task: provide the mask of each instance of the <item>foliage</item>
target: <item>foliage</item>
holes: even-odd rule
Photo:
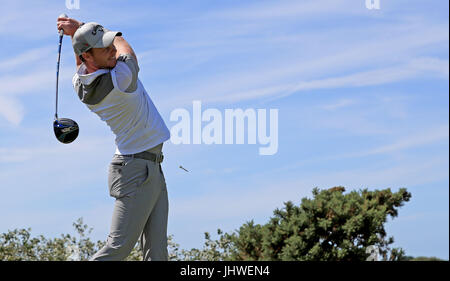
[[[231,246],[231,235],[222,232],[222,230],[218,229],[217,234],[220,236],[219,240],[212,240],[209,232],[205,232],[205,240],[204,247],[201,249],[192,248],[191,250],[184,250],[184,249],[179,252],[172,252],[176,256],[175,260],[192,261],[217,261],[230,260],[231,252],[232,251]]]
[[[68,234],[63,235],[59,238],[48,239],[41,235],[31,239],[31,228],[25,229],[16,229],[0,235],[0,260],[5,260],[10,261],[14,260],[41,261],[59,261],[68,260],[72,253],[69,249],[73,248],[78,250],[77,260],[88,260],[91,255],[105,244],[100,241],[94,243],[86,236],[91,233],[92,229],[88,229],[88,225],[84,224],[80,217],[73,225],[80,238],[74,237]]]
[[[284,208],[275,210],[267,223],[263,225],[256,224],[251,220],[232,233],[223,233],[222,229],[217,231],[218,239],[214,241],[208,232],[205,233],[205,242],[202,249],[183,250],[173,239],[173,235],[168,237],[169,261],[181,260],[189,261],[262,260],[337,261],[365,261],[369,255],[366,251],[368,246],[376,246],[383,260],[440,260],[435,258],[405,256],[404,249],[388,247],[394,242],[393,237],[387,237],[384,226],[389,216],[393,218],[398,215],[398,208],[410,200],[411,196],[404,188],[393,194],[390,189],[370,191],[366,189],[344,194],[346,188],[339,186],[324,190],[313,189],[313,199],[303,198],[299,206],[294,205],[291,201],[284,203]],[[92,242],[88,236],[92,232],[80,217],[73,225],[77,233],[77,237],[66,234],[58,238],[48,239],[42,236],[31,238],[30,228],[10,231],[0,235],[0,260],[87,260],[105,244],[100,241]],[[126,260],[131,261],[143,260],[139,241]]]
[[[105,245],[103,241],[92,242],[88,235],[92,232],[92,228],[88,228],[87,224],[83,224],[83,219],[79,218],[73,225],[78,234],[78,238],[68,234],[62,235],[60,238],[48,239],[41,235],[31,239],[31,228],[23,229],[16,229],[0,235],[0,261],[65,261],[72,260],[87,261],[95,253]],[[173,236],[168,237],[169,260],[179,260],[180,254],[178,248],[180,246],[173,241]],[[140,240],[132,250],[126,261],[142,261],[143,257],[141,249]]]
[[[291,201],[285,202],[285,209],[276,209],[272,218],[264,225],[255,224],[252,220],[241,226],[239,230],[231,234],[221,235],[216,244],[223,243],[226,247],[221,248],[229,255],[220,256],[219,260],[288,260],[311,261],[363,261],[369,258],[365,248],[372,245],[378,248],[383,260],[401,260],[404,255],[404,250],[388,248],[394,241],[393,237],[388,237],[384,228],[388,216],[395,217],[399,214],[397,209],[412,197],[404,188],[393,194],[390,189],[370,191],[365,189],[344,194],[346,188],[339,186],[322,191],[317,188],[313,190],[313,199],[303,198],[299,207],[295,206]],[[193,252],[195,257],[201,256]],[[210,244],[214,242],[206,241]]]
[[[426,257],[422,256],[414,257],[410,256],[406,256],[401,260],[404,261],[443,261],[445,260],[435,257]]]

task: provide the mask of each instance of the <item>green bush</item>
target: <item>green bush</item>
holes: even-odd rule
[[[351,261],[364,261],[370,256],[366,251],[369,246],[376,246],[383,260],[439,260],[438,258],[414,257],[406,256],[403,249],[389,247],[394,241],[393,237],[388,237],[384,227],[389,215],[392,219],[398,215],[398,208],[410,200],[411,196],[404,188],[393,194],[390,189],[370,191],[366,189],[344,194],[346,188],[339,186],[322,190],[313,188],[313,199],[303,198],[300,205],[296,206],[290,201],[284,203],[284,208],[275,210],[267,223],[262,225],[249,221],[232,233],[224,233],[219,228],[216,234],[220,237],[214,241],[206,231],[203,249],[184,250],[173,240],[173,236],[168,236],[169,260],[173,261],[182,260],[188,261],[199,260],[213,261],[240,260]],[[101,241],[92,242],[88,236],[92,232],[80,217],[73,225],[78,235],[74,236],[67,234],[58,238],[48,239],[42,236],[31,238],[30,229],[17,229],[0,235],[0,260],[68,260],[72,259],[87,260],[105,244]],[[126,260],[142,260],[142,253],[138,242]],[[70,250],[75,248],[76,254]]]

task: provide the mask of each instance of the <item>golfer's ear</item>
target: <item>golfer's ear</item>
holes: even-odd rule
[[[90,54],[85,52],[86,53],[82,53],[81,56],[83,57],[84,61],[85,61],[90,58],[91,55]]]

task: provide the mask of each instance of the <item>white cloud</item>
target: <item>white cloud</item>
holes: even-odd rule
[[[342,0],[323,0],[319,1],[315,0],[306,0],[304,1],[295,1],[259,2],[256,4],[246,6],[212,13],[208,15],[209,17],[222,18],[229,20],[267,20],[279,18],[291,18],[293,17],[298,20],[309,19],[322,15],[331,15],[368,14],[364,7],[364,3],[355,3],[354,1]]]
[[[356,100],[350,99],[342,99],[334,103],[320,106],[320,108],[324,109],[325,110],[334,110],[352,105],[356,104],[357,102]]]
[[[54,88],[56,81],[56,70],[51,70],[46,68],[44,69],[37,69],[28,73],[20,75],[5,75],[0,78],[0,83],[2,86],[2,91],[0,95],[6,95],[11,96],[19,94],[35,94],[37,91],[48,88]],[[73,76],[74,68],[70,67],[67,67],[60,69],[59,79],[60,81],[69,79]]]
[[[426,130],[424,129],[420,130],[416,130],[416,133],[405,136],[400,137],[399,139],[395,140],[388,144],[383,145],[370,149],[364,151],[341,154],[326,157],[323,161],[338,160],[336,159],[354,158],[370,156],[375,155],[381,155],[386,154],[393,155],[404,150],[412,149],[432,145],[438,142],[444,141],[449,139],[449,128],[448,124]],[[344,124],[347,125],[348,121]]]
[[[92,137],[86,136],[79,138],[69,146],[58,143],[55,137],[53,144],[48,144],[49,138],[53,138],[53,132],[45,137],[47,138],[42,138],[42,142],[41,145],[33,144],[33,146],[23,147],[0,147],[0,163],[17,163],[40,159],[45,156],[48,161],[52,161],[58,158],[63,154],[68,153],[72,154],[72,160],[78,160],[82,163],[84,156],[88,155],[94,151],[97,151],[102,153],[106,153],[112,149],[109,145],[112,142],[113,138],[108,139],[97,137]],[[42,128],[38,129],[42,132]],[[51,130],[51,127],[47,130]],[[30,133],[32,136],[34,133]]]
[[[242,218],[240,219],[250,218],[257,215],[271,213],[275,208],[283,206],[283,202],[290,201],[299,201],[301,197],[308,196],[312,187],[303,185],[298,181],[286,181],[284,182],[276,182],[254,184],[255,188],[240,186],[228,187],[230,186],[217,187],[211,192],[206,192],[201,195],[193,197],[174,198],[171,203],[171,215],[176,216],[179,220],[185,218],[194,218],[201,221],[219,220],[223,220],[231,218]],[[239,196],[235,195],[239,192]]]
[[[426,131],[421,131],[414,135],[412,135],[400,139],[391,144],[382,146],[359,154],[355,154],[354,156],[365,156],[372,155],[389,153],[412,148],[419,147],[435,143],[436,142],[449,139],[449,128],[448,124]]]
[[[1,96],[0,94],[0,116],[2,116],[9,122],[14,126],[18,126],[21,122],[24,116],[25,111],[23,105],[16,99],[11,97]]]
[[[267,97],[279,98],[288,96],[298,92],[322,89],[343,88],[371,86],[397,82],[418,77],[436,77],[440,79],[448,79],[449,71],[448,72],[449,61],[433,58],[420,58],[412,60],[408,63],[392,67],[381,68],[379,69],[355,73],[348,75],[308,81],[304,81],[297,83],[288,83],[254,89],[247,91],[243,91],[235,93],[225,93],[221,95],[212,95],[203,98],[203,102],[236,102]]]
[[[448,172],[444,172],[448,169],[448,159],[446,160],[440,156],[429,159],[421,159],[421,161],[411,161],[412,159],[406,160],[396,164],[379,169],[365,167],[363,168],[327,173],[326,177],[320,176],[324,179],[317,179],[322,185],[320,186],[341,185],[356,188],[374,187],[383,188],[411,187],[448,179]]]
[[[0,116],[3,116],[7,121],[16,126],[20,124],[24,117],[26,111],[25,108],[26,101],[19,95],[35,95],[43,92],[41,90],[50,89],[54,92],[54,86],[56,82],[56,74],[55,70],[39,69],[20,75],[4,75],[0,77],[0,84],[2,87],[0,94]],[[68,67],[60,70],[59,82],[70,79],[73,74],[73,69]],[[25,56],[6,62],[5,65],[16,66],[22,64],[22,59],[28,56],[28,53]]]
[[[411,185],[414,180],[417,180],[417,184],[429,181],[445,178],[446,173],[441,173],[446,170],[444,165],[448,165],[448,157],[445,153],[439,156],[430,155],[425,157],[415,156],[415,153],[406,153],[399,157],[394,157],[400,152],[405,150],[422,149],[435,145],[443,145],[439,142],[444,142],[449,140],[449,124],[443,124],[430,129],[424,128],[415,130],[415,133],[409,134],[402,134],[399,138],[382,145],[360,151],[335,154],[330,153],[323,156],[305,159],[301,161],[289,163],[278,168],[273,172],[285,174],[289,171],[297,171],[309,166],[316,166],[322,163],[328,163],[336,161],[340,161],[345,164],[348,158],[353,158],[368,157],[372,156],[387,155],[389,160],[388,165],[394,165],[391,159],[400,159],[401,163],[397,165],[395,169],[407,171],[411,165],[418,166],[416,165],[424,164],[428,161],[428,166],[434,166],[434,169],[424,170],[412,179],[405,177]],[[347,121],[339,120],[337,122],[342,124],[346,127],[350,127],[350,131],[354,131],[353,125]],[[359,178],[364,178],[364,175],[360,175],[360,171],[353,174]],[[367,180],[378,180],[375,176]],[[342,172],[331,172],[331,174],[337,173],[342,176]],[[401,131],[397,130],[395,134],[401,134]],[[361,124],[361,127],[367,127],[368,125]],[[378,131],[373,135],[381,135]],[[426,179],[419,177],[426,175]],[[364,166],[359,169],[364,171]],[[371,158],[367,158],[369,164]],[[379,159],[373,163],[379,163]],[[394,133],[390,132],[387,136]],[[352,174],[349,170],[348,175]],[[359,119],[354,116],[353,119]],[[391,176],[395,176],[393,172]],[[383,181],[385,179],[378,179]]]
[[[28,69],[30,65],[35,64],[39,61],[43,62],[43,59],[48,58],[51,53],[55,53],[56,47],[45,46],[41,47],[30,49],[22,53],[11,58],[8,58],[0,62],[0,71],[8,72],[15,68],[24,66],[24,69]]]
[[[308,81],[299,83],[280,95],[280,97],[287,96],[299,91],[304,91],[322,89],[350,87],[358,87],[379,85],[396,82],[421,76],[435,77],[439,78],[448,79],[449,71],[448,72],[449,60],[442,60],[434,58],[421,58],[413,60],[409,63],[398,66],[357,73],[345,76]]]
[[[50,34],[50,29],[42,28],[44,26],[50,26],[51,22],[53,23],[52,28],[53,34],[56,34],[56,19],[58,14],[57,10],[59,5],[46,5],[41,2],[19,1],[2,1],[2,19],[0,22],[0,34],[5,37],[6,36],[12,37],[19,36],[25,39],[33,39],[35,40],[41,38]]]
[[[259,44],[265,46],[281,45],[286,46],[299,46],[296,51],[285,47],[279,47],[278,52],[286,52],[290,55],[288,59],[274,57],[268,58],[268,62],[260,65],[245,65],[228,73],[218,73],[214,71],[202,74],[198,81],[192,81],[188,84],[184,83],[182,91],[172,85],[164,91],[169,93],[161,105],[165,107],[171,107],[189,104],[195,99],[212,102],[231,103],[265,97],[280,96],[288,95],[297,90],[336,87],[342,85],[365,86],[386,83],[408,79],[417,75],[429,73],[438,77],[448,79],[448,61],[437,58],[420,56],[427,49],[449,41],[447,24],[428,24],[424,22],[413,24],[408,22],[390,26],[370,26],[365,32],[363,27],[350,27],[311,33],[307,32],[268,36]],[[247,41],[243,41],[238,45],[244,47],[254,41],[254,36],[250,36]],[[342,41],[339,37],[346,36],[350,33],[354,34],[356,29],[356,36],[349,40]],[[261,33],[256,39],[265,38]],[[179,50],[175,54],[185,52]],[[372,35],[367,38],[367,32]]]

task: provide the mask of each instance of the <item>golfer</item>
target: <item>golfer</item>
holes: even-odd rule
[[[73,86],[80,100],[94,113],[98,115],[101,120],[105,121],[115,135],[116,150],[109,167],[108,181],[109,193],[115,200],[110,231],[105,246],[90,259],[95,261],[108,260],[124,260],[140,238],[144,260],[168,260],[167,242],[168,198],[165,180],[160,164],[163,159],[162,150],[163,142],[171,137],[168,129],[138,77],[139,69],[137,58],[132,48],[122,36],[121,32],[111,31],[94,22],[83,23],[71,18],[57,18],[57,30],[64,29],[64,34],[72,37],[72,44],[76,57],[77,71],[73,78]]]

